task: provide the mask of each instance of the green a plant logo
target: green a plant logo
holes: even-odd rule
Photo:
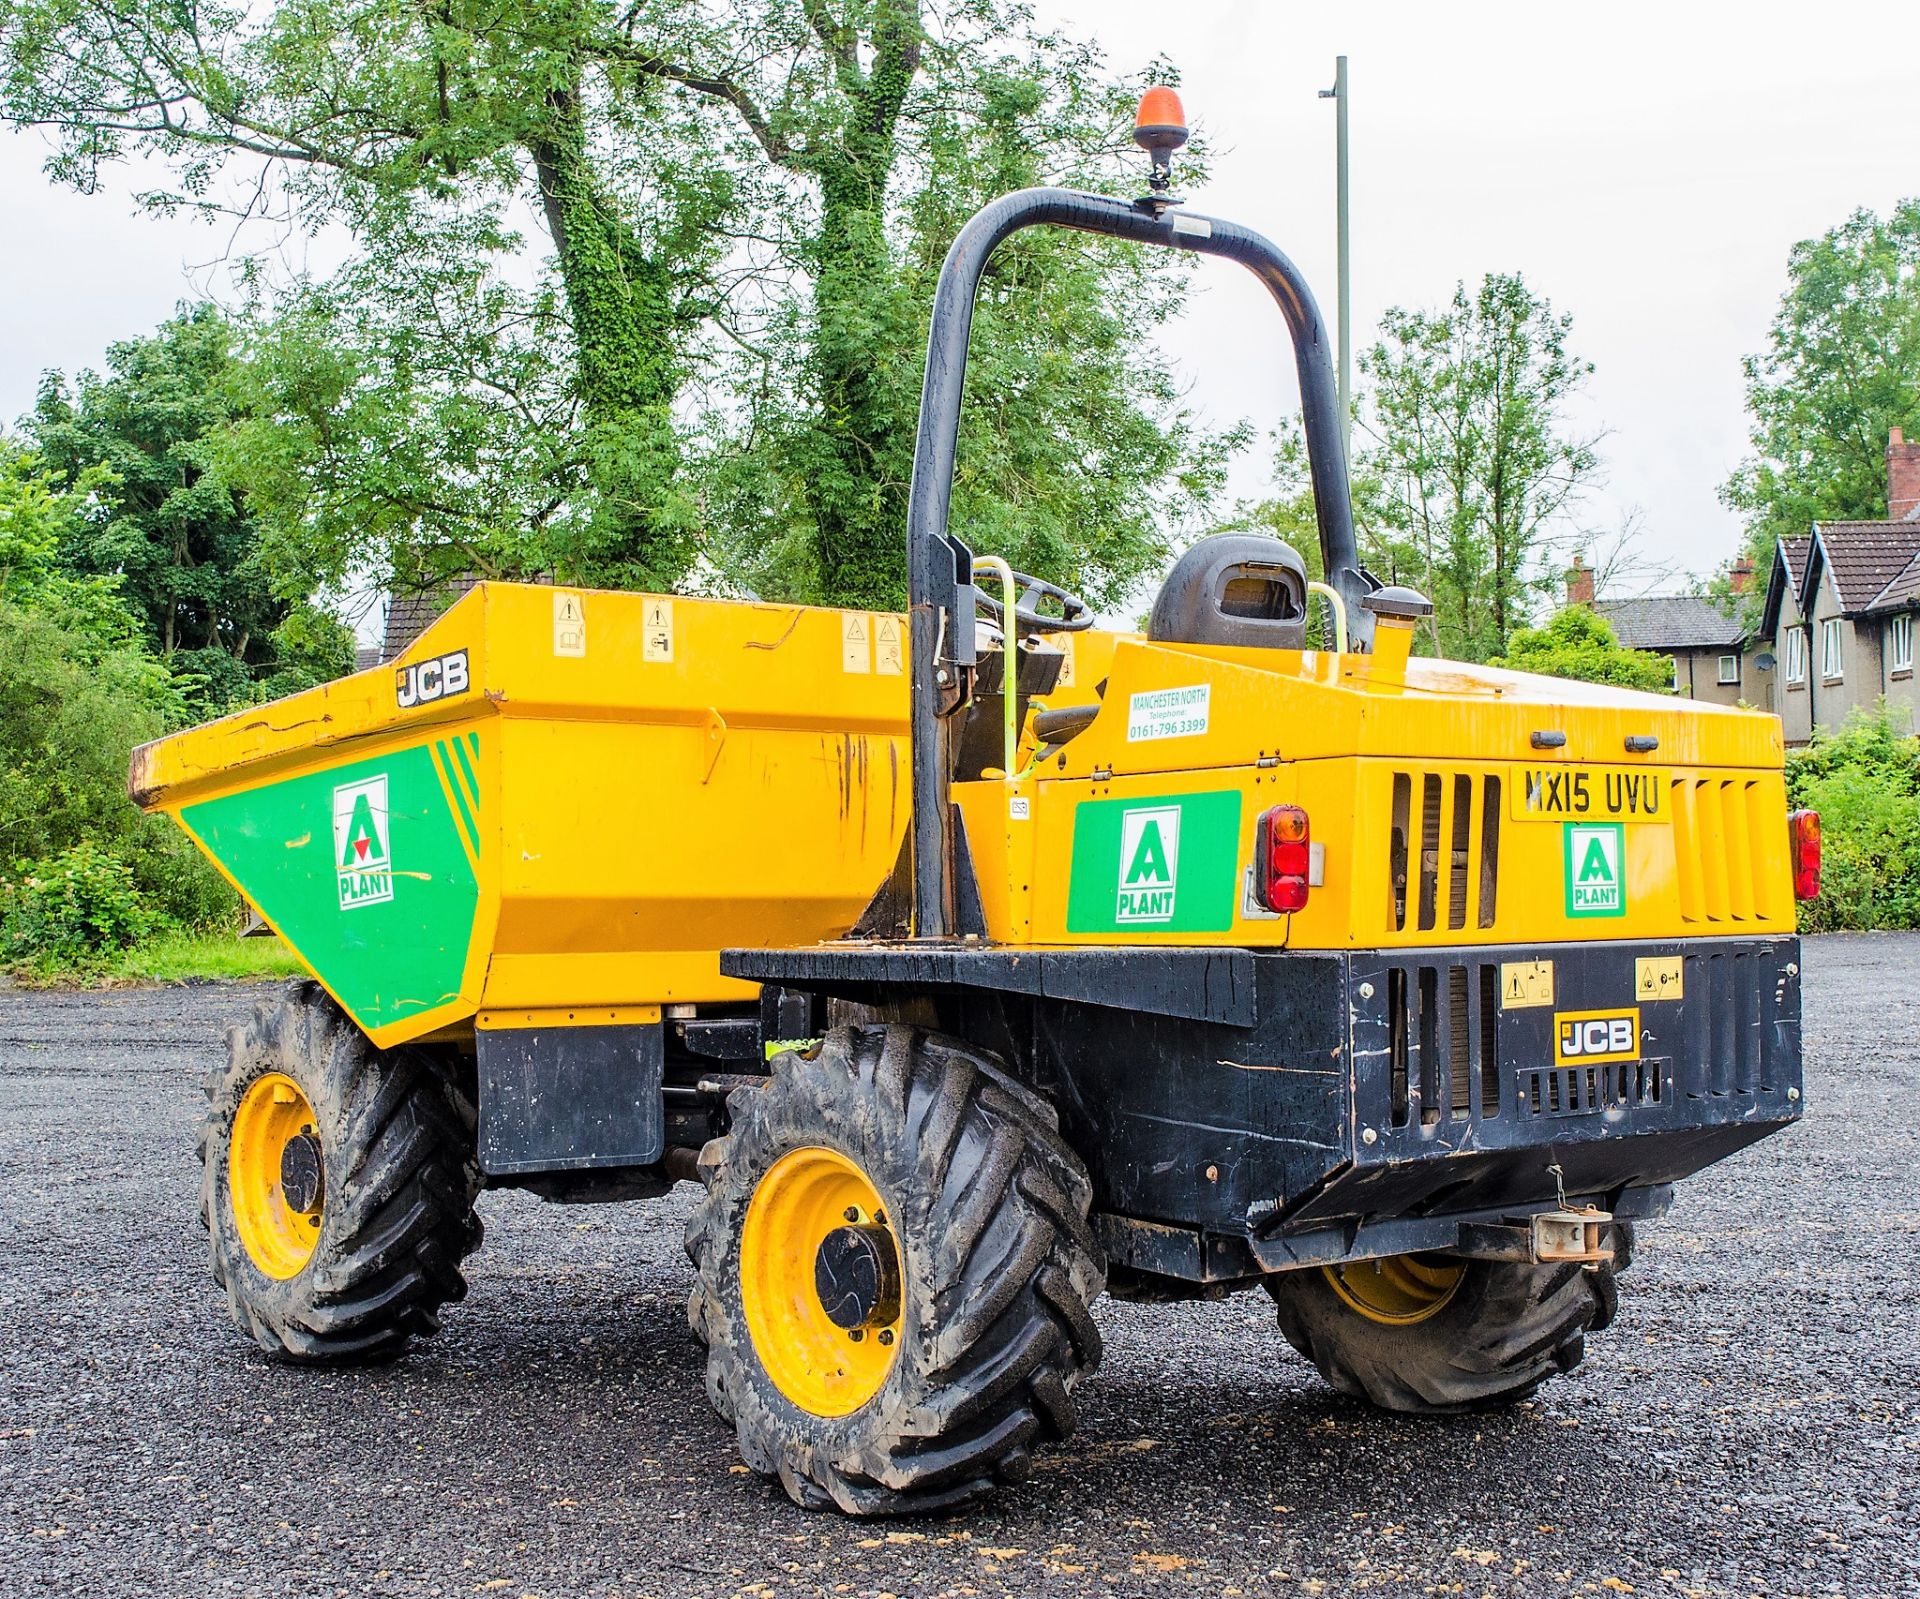
[[[1569,823],[1564,829],[1565,914],[1570,918],[1623,916],[1627,908],[1624,863],[1624,824],[1615,823]]]
[[[333,792],[333,842],[341,911],[393,899],[393,887],[387,775],[383,774],[336,787]]]
[[[1122,814],[1119,882],[1115,919],[1117,923],[1151,924],[1171,922],[1175,912],[1180,841],[1181,807],[1177,805],[1127,810]]]

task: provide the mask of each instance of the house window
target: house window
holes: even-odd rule
[[[1681,686],[1680,658],[1676,655],[1669,658],[1670,678],[1670,688],[1677,692]]]
[[[1807,634],[1802,628],[1795,627],[1788,629],[1784,636],[1785,666],[1786,681],[1791,685],[1804,684],[1807,673]]]
[[[1840,680],[1843,676],[1841,618],[1832,617],[1824,620],[1821,625],[1821,667],[1823,680]]]
[[[1913,664],[1913,618],[1911,613],[1901,613],[1891,618],[1888,629],[1891,667],[1894,672],[1911,671]]]
[[[1739,681],[1739,663],[1738,656],[1733,654],[1724,654],[1718,657],[1717,681],[1721,685],[1736,685]]]

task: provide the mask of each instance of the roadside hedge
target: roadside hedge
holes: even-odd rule
[[[1789,805],[1819,811],[1823,838],[1823,887],[1819,898],[1801,905],[1799,923],[1802,932],[1920,928],[1920,743],[1883,710],[1856,714],[1838,734],[1819,738],[1787,757],[1786,776]]]

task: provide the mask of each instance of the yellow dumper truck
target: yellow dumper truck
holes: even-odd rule
[[[1445,1412],[1529,1395],[1613,1319],[1634,1220],[1663,1212],[1674,1182],[1792,1122],[1802,1109],[1795,900],[1818,882],[1817,818],[1788,815],[1773,717],[1413,656],[1425,599],[1372,581],[1358,563],[1323,324],[1293,264],[1257,233],[1185,210],[1165,187],[1178,105],[1142,108],[1156,187],[1137,203],[1044,188],[1002,197],[958,235],[936,293],[911,505],[906,615],[496,584],[477,586],[395,662],[137,750],[132,794],[182,826],[313,971],[231,1033],[200,1140],[213,1270],[243,1331],[289,1362],[343,1362],[396,1354],[463,1294],[482,1188],[518,1186],[564,1202],[641,1200],[693,1181],[691,1326],[706,1345],[708,1393],[750,1463],[804,1504],[877,1514],[954,1505],[1022,1475],[1073,1423],[1073,1390],[1100,1359],[1095,1300],[1270,1293],[1282,1335],[1340,1389],[1394,1410]],[[1324,584],[1279,540],[1226,534],[1191,548],[1168,573],[1143,634],[1101,632],[1075,597],[974,555],[946,526],[971,303],[992,248],[1040,224],[1237,260],[1269,286],[1293,338],[1316,493]],[[1307,612],[1319,593],[1334,647],[1312,647]]]

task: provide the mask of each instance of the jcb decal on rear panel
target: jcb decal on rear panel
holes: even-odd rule
[[[1075,810],[1067,923],[1068,932],[1226,931],[1234,925],[1241,797],[1238,791],[1084,801]]]
[[[1566,1066],[1636,1059],[1639,1055],[1639,1012],[1635,1007],[1607,1011],[1555,1012],[1555,1064]]]

